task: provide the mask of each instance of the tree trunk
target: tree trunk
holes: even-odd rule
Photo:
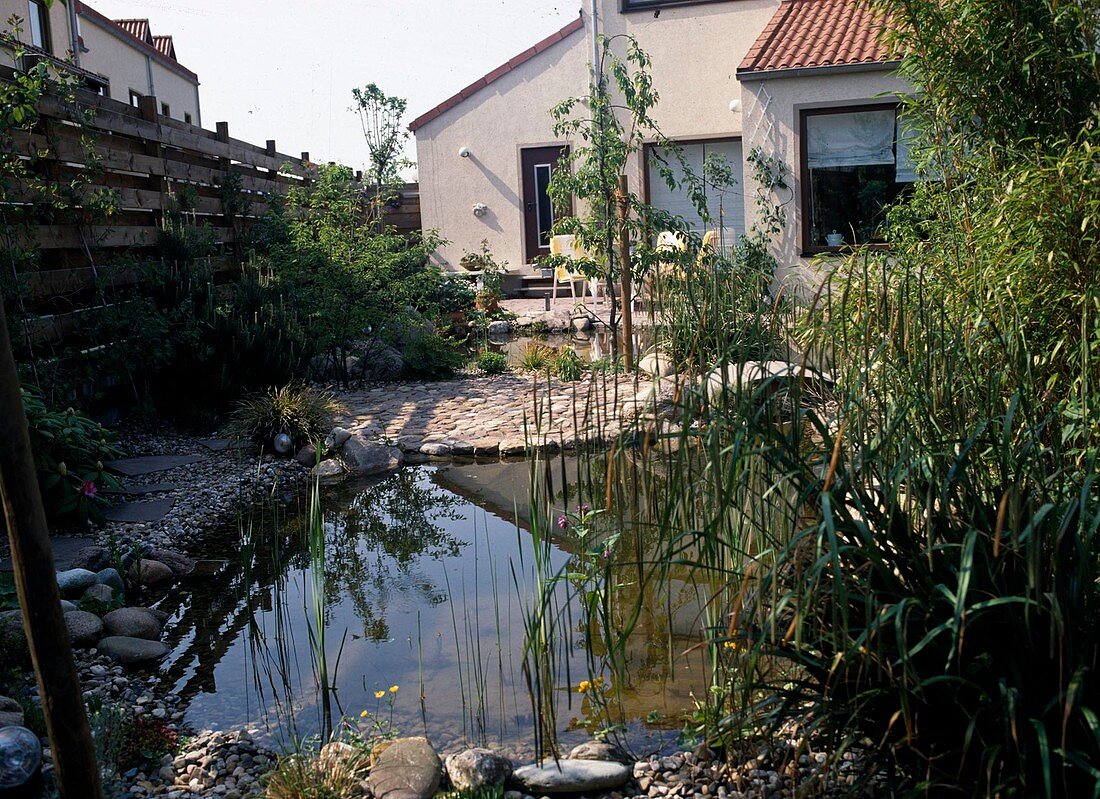
[[[0,491],[24,627],[39,688],[59,790],[63,799],[103,799],[100,775],[69,638],[61,607],[53,557],[30,445],[27,426],[3,303],[0,299],[0,472]]]
[[[620,285],[623,338],[624,366],[627,371],[632,371],[634,358],[632,331],[632,274],[629,232],[627,222],[629,213],[628,180],[626,175],[619,175],[617,195],[618,227],[618,239],[620,259]]]

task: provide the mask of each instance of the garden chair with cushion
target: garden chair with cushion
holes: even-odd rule
[[[586,287],[596,301],[599,281],[591,278],[581,272],[575,272],[563,265],[559,265],[554,268],[551,304],[555,303],[558,296],[557,290],[559,283],[569,283],[573,300],[577,300],[577,284],[581,283],[581,302],[584,303]],[[585,259],[587,255],[577,242],[574,235],[556,235],[551,238],[550,245],[551,255],[565,257],[575,262]]]

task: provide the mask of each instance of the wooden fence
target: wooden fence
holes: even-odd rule
[[[307,152],[295,157],[277,152],[274,140],[261,147],[230,137],[227,123],[219,122],[214,132],[158,114],[157,97],[141,97],[140,108],[79,90],[75,107],[51,96],[40,104],[40,118],[32,132],[15,131],[12,145],[16,154],[32,158],[35,176],[62,187],[75,185],[78,205],[108,188],[114,209],[107,223],[91,221],[92,215],[77,213],[75,219],[58,224],[34,223],[34,206],[9,206],[9,217],[23,220],[21,236],[39,249],[37,268],[21,276],[25,309],[29,314],[26,342],[58,342],[76,327],[84,314],[95,312],[99,286],[140,291],[148,271],[135,265],[155,258],[155,249],[166,213],[180,205],[180,198],[186,195],[188,220],[209,230],[215,251],[211,263],[217,282],[232,281],[240,269],[240,240],[250,221],[267,211],[270,197],[285,194],[290,186],[308,184],[316,172]],[[420,229],[419,195],[416,184],[408,184],[385,209],[386,221],[405,234]],[[94,111],[89,121],[74,125],[74,109]],[[240,190],[229,198],[224,189],[231,174]],[[21,198],[16,190],[14,201],[33,201],[32,197]],[[226,199],[233,205],[233,213],[227,213]]]

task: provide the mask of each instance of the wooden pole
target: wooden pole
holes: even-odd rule
[[[9,541],[15,580],[23,617],[23,623],[37,681],[60,793],[64,799],[103,799],[99,770],[66,625],[62,611],[51,546],[33,460],[17,374],[3,303],[0,299],[0,443],[0,493]]]
[[[629,230],[627,225],[629,213],[628,179],[626,175],[620,175],[618,181],[617,200],[618,220],[619,224],[618,239],[620,254],[620,285],[623,338],[624,365],[627,371],[632,371],[634,358],[632,330],[632,274]]]

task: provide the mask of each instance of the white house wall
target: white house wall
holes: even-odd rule
[[[800,163],[799,117],[802,110],[887,102],[907,91],[909,86],[889,71],[846,72],[823,69],[818,75],[743,81],[744,117],[746,121],[744,151],[747,157],[754,147],[759,147],[767,155],[776,156],[790,167],[789,183],[791,191],[774,195],[780,200],[786,200],[787,225],[772,248],[780,266],[778,279],[803,295],[813,290],[833,259],[825,258],[809,259],[802,256],[802,193]],[[753,179],[751,167],[745,166],[746,199],[746,224],[751,228],[758,217],[753,199],[760,187]]]
[[[508,260],[512,269],[524,265],[522,204],[519,170],[520,148],[555,144],[549,111],[557,102],[586,90],[592,51],[590,15],[586,7],[583,30],[569,36],[418,129],[416,135],[424,229],[435,229],[450,242],[437,253],[442,263],[455,266],[464,252],[477,250],[484,238],[496,256]],[[654,85],[661,98],[654,115],[665,136],[686,141],[741,136],[743,113],[730,110],[731,101],[742,100],[735,70],[776,9],[778,0],[745,0],[663,9],[658,19],[650,12],[621,13],[618,0],[600,0],[601,30],[607,37],[625,33],[634,36],[652,59]],[[644,183],[640,154],[627,174],[633,188],[641,193]],[[471,213],[475,203],[485,203],[489,213],[478,219]],[[461,147],[469,147],[471,158],[457,156]]]

